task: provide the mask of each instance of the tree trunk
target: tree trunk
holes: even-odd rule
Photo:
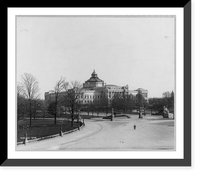
[[[57,122],[57,100],[55,103],[55,109],[54,113],[55,111],[54,116],[54,123],[56,126]]]
[[[30,112],[30,127],[32,124],[32,109],[31,111],[32,105],[31,104],[31,100],[29,100],[29,104],[30,110],[29,108]]]
[[[72,128],[74,125],[74,121],[73,114],[71,114],[71,124]]]
[[[71,115],[71,125],[73,128],[74,124],[74,108],[72,104]]]

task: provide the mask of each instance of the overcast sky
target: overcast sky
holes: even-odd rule
[[[174,32],[175,26],[173,17],[123,17],[72,17],[66,16],[58,17],[38,17],[18,16],[17,19],[17,71],[17,81],[21,81],[21,75],[25,73],[29,73],[35,76],[39,83],[40,93],[40,97],[44,99],[44,93],[52,89],[61,76],[66,77],[67,82],[77,80],[83,83],[90,77],[94,69],[100,78],[107,84],[113,84],[123,86],[128,84],[130,89],[142,88],[147,89],[150,97],[162,97],[162,93],[166,91],[171,91],[175,89],[175,85],[174,81],[175,77],[175,34]]]

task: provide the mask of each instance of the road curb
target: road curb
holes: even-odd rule
[[[26,143],[32,143],[30,142],[40,141],[52,138],[60,136],[60,132],[59,134],[56,134],[42,137],[30,140],[27,140]],[[64,135],[77,131],[79,131],[79,129],[77,128],[74,129],[69,131],[63,132],[63,136]],[[17,142],[17,145],[20,145],[24,144],[24,141],[20,141],[22,142]],[[81,122],[82,124],[80,127],[80,129],[84,127],[85,125],[86,124]]]

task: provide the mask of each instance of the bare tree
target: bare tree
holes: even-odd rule
[[[17,87],[17,118],[19,121],[20,117],[24,118],[24,113],[25,115],[27,104],[27,100],[25,99],[23,86],[22,84],[18,82]]]
[[[56,84],[53,91],[52,91],[55,95],[55,99],[54,103],[55,101],[54,106],[54,124],[58,123],[57,122],[58,107],[59,99],[59,95],[61,91],[63,91],[65,83],[65,78],[61,77],[60,79]]]
[[[137,94],[136,95],[136,101],[139,108],[144,106],[145,99],[144,98],[141,91],[139,90]]]
[[[64,99],[67,105],[69,110],[68,111],[70,112],[71,116],[71,124],[73,127],[74,119],[74,115],[75,111],[80,109],[81,101],[80,102],[81,88],[82,87],[81,84],[77,81],[73,81],[70,83],[66,82],[64,88],[65,86],[66,96],[65,94]]]
[[[38,82],[37,82],[35,77],[33,75],[26,73],[25,72],[23,76],[22,74],[22,82],[24,94],[26,98],[27,100],[28,98],[29,103],[29,107],[30,123],[30,127],[32,123],[32,104],[33,100],[37,98],[38,96],[38,94],[37,94],[39,90],[38,86]]]
[[[20,96],[24,96],[24,92],[23,85],[22,83],[18,82],[17,87],[17,96],[19,97]]]
[[[40,99],[34,99],[32,102],[32,112],[34,120],[35,120],[35,119],[38,114],[39,111],[40,113],[41,109],[42,103]]]
[[[43,120],[47,114],[47,102],[45,100],[41,100],[41,108],[42,114]]]
[[[144,110],[143,106],[144,108],[145,101],[144,97],[141,91],[139,90],[136,96],[136,102],[139,108],[139,118],[142,118],[142,107]]]
[[[116,94],[113,96],[111,104],[112,108],[113,108],[119,112],[121,109],[124,109],[125,101],[125,99],[123,95],[116,93],[118,94]]]

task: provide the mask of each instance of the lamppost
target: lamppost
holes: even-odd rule
[[[141,107],[139,105],[139,118],[143,118],[142,117]]]
[[[24,139],[23,144],[25,144],[25,146],[28,140],[27,135],[27,131],[29,128],[28,124],[27,126],[23,126],[23,130],[25,131],[24,134]]]
[[[60,124],[61,122],[60,129],[60,135],[62,138],[63,134],[62,129],[63,120],[61,120]]]
[[[79,120],[81,119],[80,112],[80,108],[78,111],[78,116],[77,120],[78,124],[78,130],[80,130],[80,124]]]
[[[114,109],[112,107],[111,116],[111,121],[113,121],[114,115]]]

